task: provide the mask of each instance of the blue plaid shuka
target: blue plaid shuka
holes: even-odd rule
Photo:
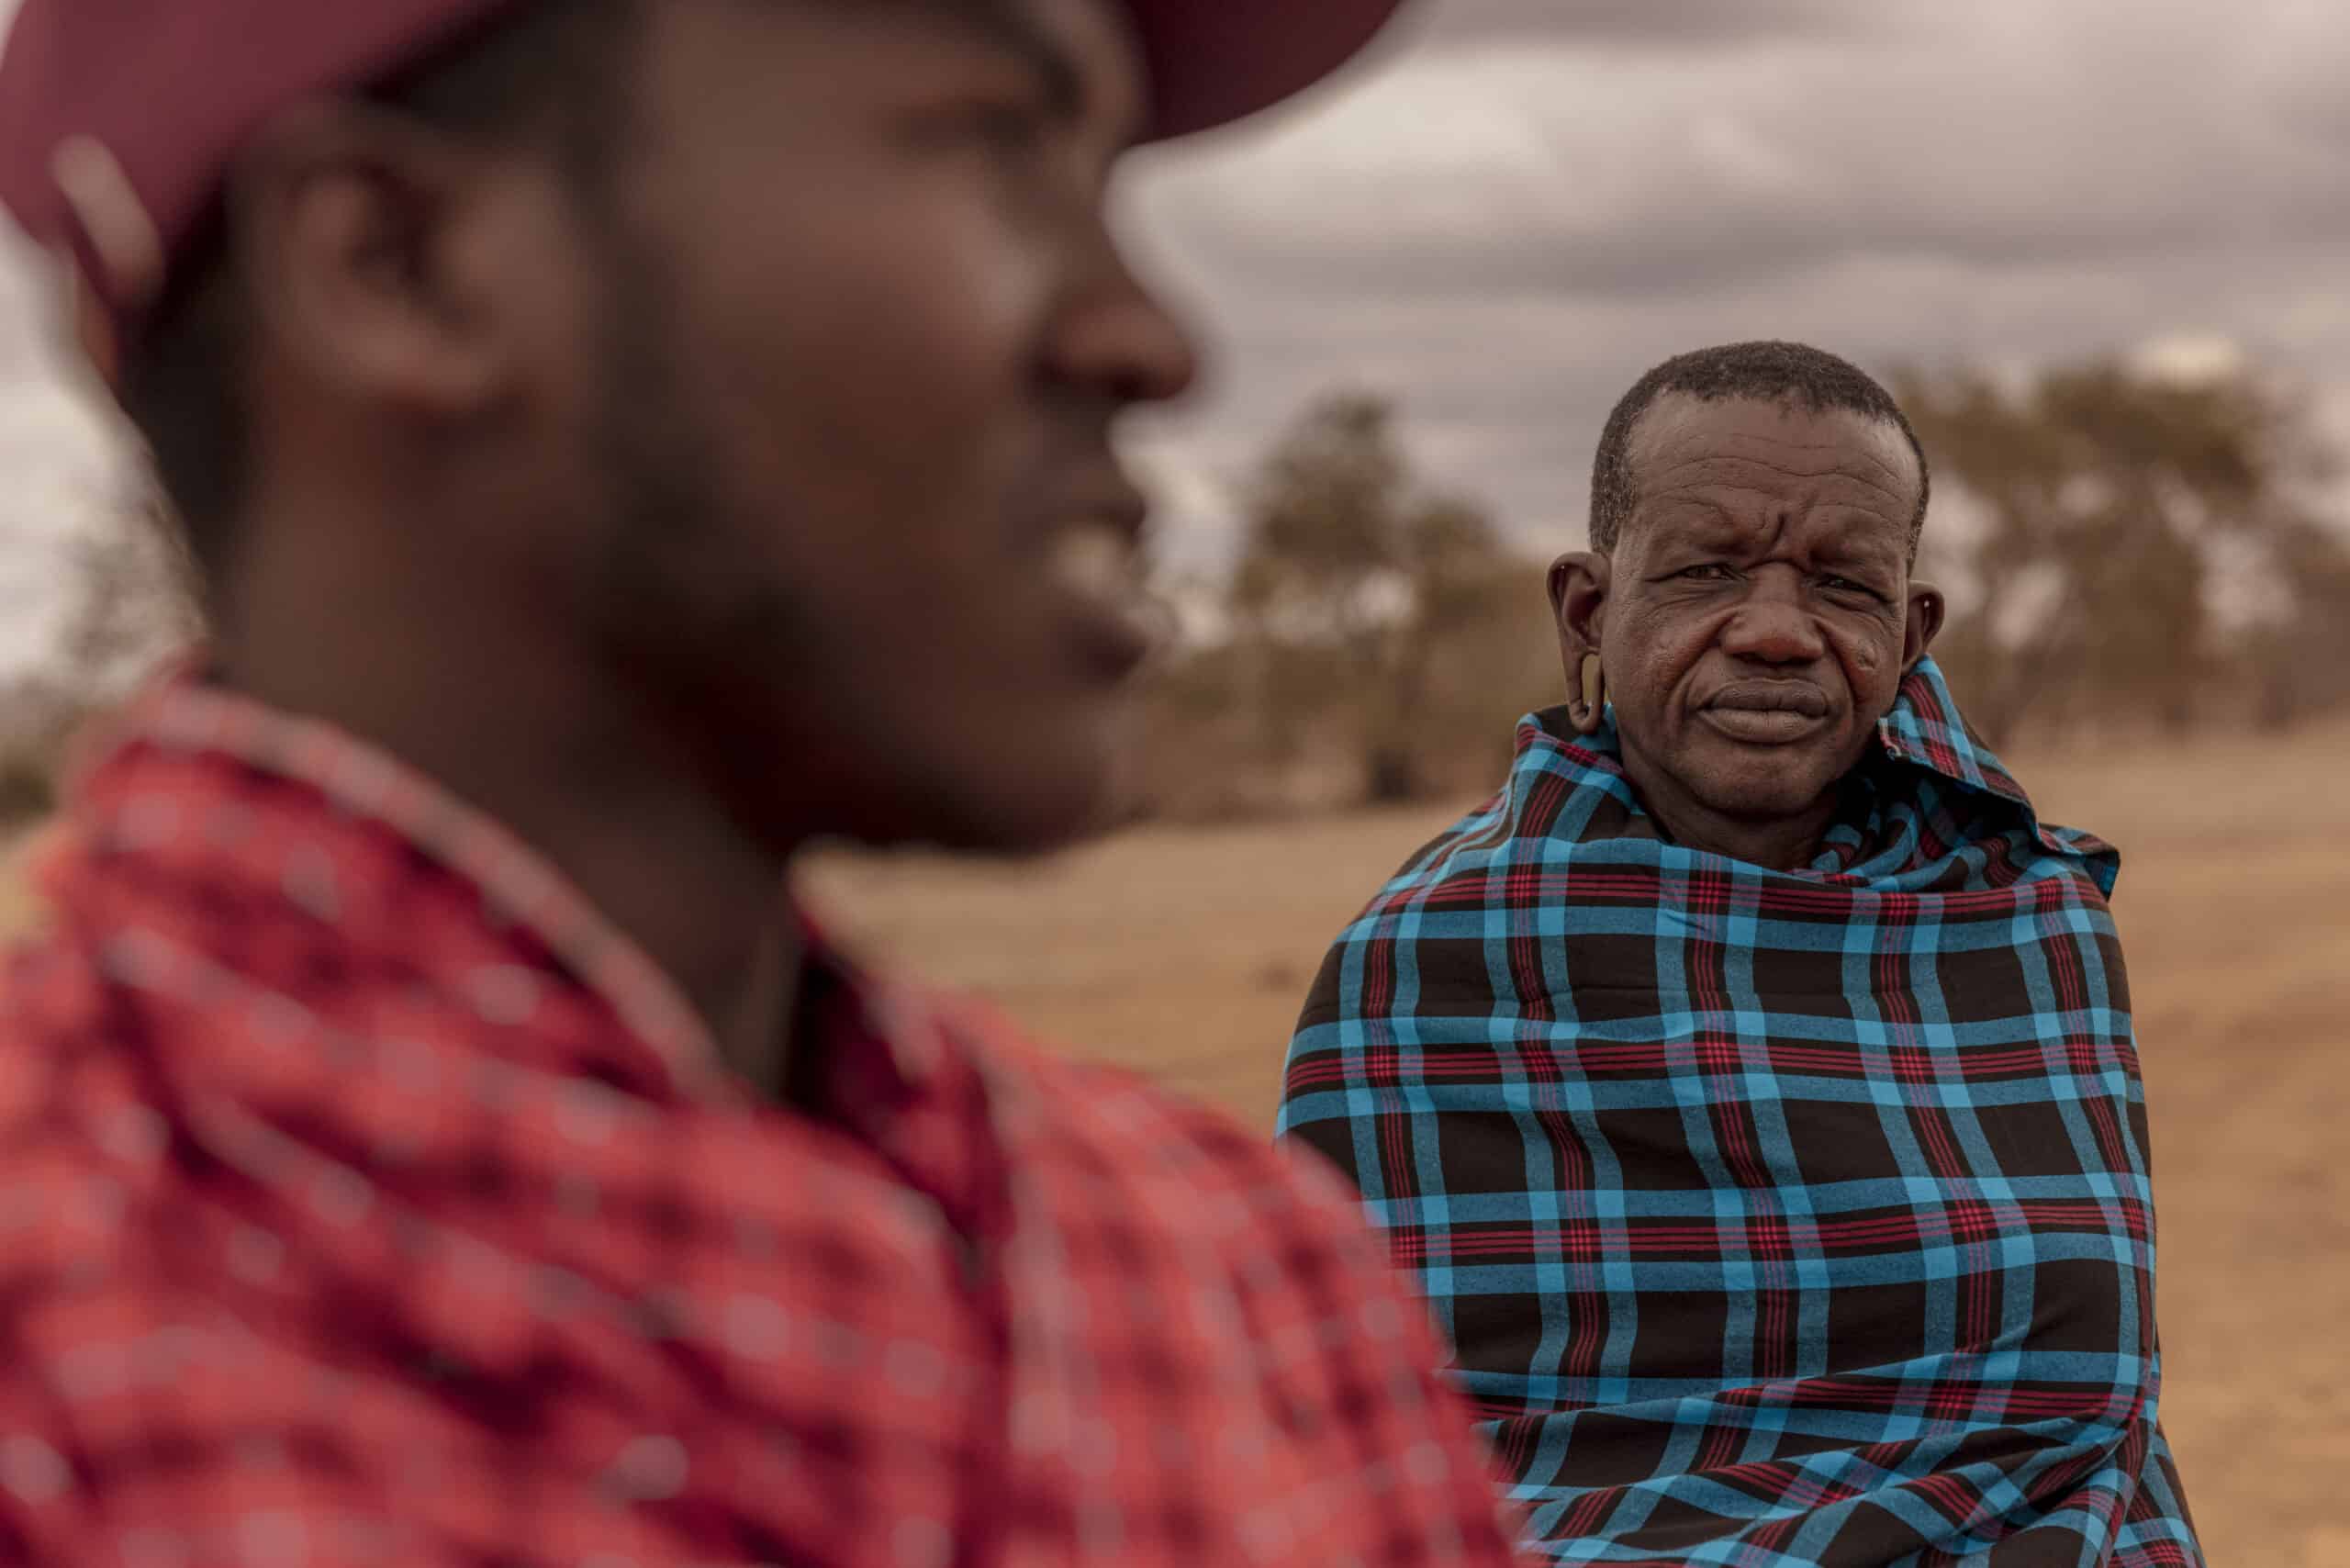
[[[2119,857],[2087,835],[2041,824],[2023,791],[1967,730],[1930,662],[1908,679],[1818,861],[1785,874],[1663,843],[1622,774],[1613,727],[1583,740],[1554,711],[1524,720],[1507,789],[1416,856],[1335,943],[1291,1046],[1280,1127],[1336,1161],[1425,1291],[1540,1550],[1558,1562],[1771,1568],[1961,1563],[2003,1568],[2177,1568],[2202,1561],[2159,1421],[2154,1226],[2143,1096],[2121,952],[2107,904]]]

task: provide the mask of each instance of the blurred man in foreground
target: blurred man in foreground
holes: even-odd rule
[[[1421,1278],[1538,1534],[1562,1561],[1796,1568],[1959,1562],[1998,1568],[2178,1568],[2202,1560],[2157,1417],[2161,1378],[2145,1117],[2121,950],[2107,904],[2119,857],[2094,838],[2042,823],[2023,791],[1967,729],[1927,650],[1942,621],[1942,597],[1912,576],[1929,490],[1925,456],[1894,399],[1853,365],[1805,346],[1762,342],[1685,354],[1650,372],[1617,407],[1594,465],[1591,550],[1561,558],[1549,579],[1572,700],[1524,721],[1505,791],[1415,857],[1333,947],[1292,1046],[1281,1127],[1337,1160]]]
[[[1499,1563],[1508,1555],[1478,1450],[1420,1319],[1333,1183],[1136,1082],[1035,1056],[992,1022],[866,973],[788,906],[787,865],[812,834],[1022,850],[1063,842],[1093,818],[1138,635],[1130,558],[1142,505],[1111,453],[1115,416],[1192,379],[1186,337],[1129,274],[1102,222],[1104,183],[1128,144],[1230,119],[1307,84],[1367,40],[1392,0],[1201,7],[1187,0],[26,0],[0,70],[0,196],[73,264],[83,336],[151,444],[213,599],[218,640],[95,748],[45,875],[52,933],[0,979],[0,1559],[53,1563]]]

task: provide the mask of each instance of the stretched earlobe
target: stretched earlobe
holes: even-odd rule
[[[1918,582],[1911,585],[1905,621],[1904,651],[1905,674],[1913,670],[1926,655],[1946,620],[1946,602],[1941,591],[1928,584]]]
[[[1586,654],[1580,664],[1580,699],[1574,705],[1574,719],[1578,731],[1586,735],[1595,734],[1604,722],[1606,696],[1604,666],[1600,655]]]
[[[1549,569],[1547,587],[1555,619],[1566,693],[1565,711],[1576,732],[1586,736],[1596,734],[1606,720],[1606,687],[1599,649],[1604,645],[1605,606],[1613,566],[1606,555],[1579,551],[1560,556]]]

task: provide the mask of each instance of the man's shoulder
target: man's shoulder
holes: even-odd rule
[[[103,985],[94,958],[57,933],[46,932],[0,946],[0,1175],[4,1175],[10,1151],[23,1143],[25,1134],[43,1126],[57,1128],[56,1105],[108,1043]]]
[[[129,1176],[153,1164],[161,1154],[162,1116],[147,1102],[130,1038],[137,1031],[110,997],[98,964],[78,946],[53,935],[0,949],[0,1231],[15,1236],[17,1244],[0,1249],[0,1275],[28,1257],[29,1235],[39,1228],[70,1236],[75,1227],[63,1222],[84,1207],[119,1208]]]
[[[14,1432],[0,1462],[39,1482],[31,1490],[10,1483],[16,1497],[53,1525],[72,1509],[62,1469],[53,1488],[39,1479],[56,1450],[49,1439],[70,1407],[78,1416],[119,1394],[144,1367],[130,1364],[151,1349],[158,1358],[176,1340],[152,1338],[172,1325],[172,1297],[158,1287],[160,1264],[150,1243],[171,1231],[158,1195],[171,1143],[170,1124],[147,1095],[129,1032],[112,1014],[97,963],[69,939],[50,933],[0,949],[0,1331],[18,1352],[0,1372],[0,1430]]]

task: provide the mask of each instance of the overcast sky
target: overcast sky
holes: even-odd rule
[[[2154,353],[2180,362],[2245,353],[2307,379],[2350,431],[2350,13],[2336,0],[1432,0],[1378,58],[1335,87],[1264,123],[1138,160],[1123,196],[1123,218],[1147,268],[1194,317],[1214,353],[1214,380],[1185,411],[1137,429],[1134,450],[1156,482],[1178,558],[1212,562],[1231,533],[1231,492],[1266,441],[1315,393],[1338,385],[1385,389],[1402,399],[1414,454],[1437,481],[1486,499],[1528,543],[1552,549],[1581,535],[1590,451],[1608,405],[1648,365],[1675,352],[1736,338],[1792,335],[1846,353],[1874,370],[1965,359],[2008,368],[2095,353]],[[0,260],[0,617],[25,641],[56,576],[38,541],[90,503],[117,459],[40,346],[46,331],[21,260]]]

